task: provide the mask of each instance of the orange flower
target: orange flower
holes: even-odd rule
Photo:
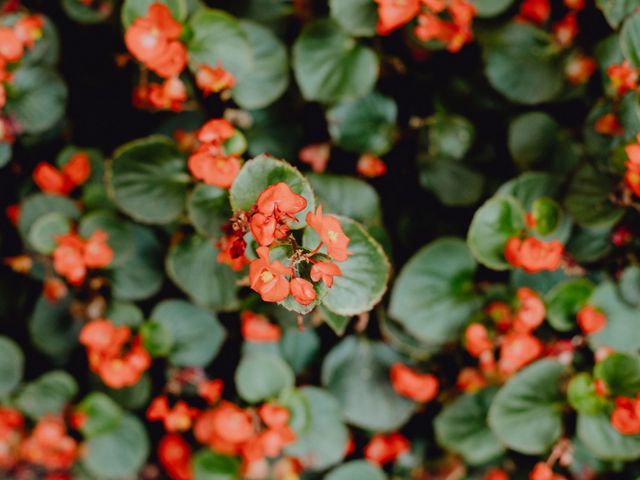
[[[57,238],[58,244],[53,253],[53,262],[54,270],[60,275],[64,276],[69,283],[75,286],[82,284],[86,276],[87,270],[84,260],[84,241],[79,237],[73,234],[66,234]]]
[[[217,145],[220,145],[234,135],[235,130],[232,124],[225,119],[219,118],[221,119],[212,119],[205,123],[199,130],[197,134],[197,137],[200,142]]]
[[[624,435],[633,435],[640,434],[640,395],[635,399],[620,396],[615,399],[615,407],[611,415],[611,422],[613,427],[620,433]]]
[[[129,327],[125,325],[117,326],[108,320],[98,319],[90,322],[84,325],[80,332],[79,338],[79,342],[88,349],[98,354],[110,356],[117,354],[129,339],[131,335],[131,331]]]
[[[621,64],[612,65],[607,68],[607,73],[617,96],[622,96],[630,91],[636,90],[638,87],[638,81],[639,77],[637,69],[631,66],[630,61],[626,60]]]
[[[178,41],[170,41],[160,56],[149,60],[146,63],[149,69],[158,75],[164,78],[175,77],[179,75],[185,68],[187,59],[187,52],[185,46]]]
[[[39,420],[30,436],[21,444],[21,456],[26,462],[41,466],[45,468],[53,470],[70,468],[75,461],[78,454],[78,447],[76,441],[71,437],[66,434],[66,428],[61,418],[50,416],[46,416]]]
[[[259,408],[258,412],[261,419],[269,428],[279,428],[287,426],[290,418],[290,414],[288,409],[282,406],[272,403],[265,403]]]
[[[232,88],[236,82],[235,77],[229,72],[219,65],[213,68],[205,64],[204,64],[199,67],[195,77],[197,86],[202,90],[205,96],[209,95],[211,93],[218,93],[224,90]]]
[[[512,312],[509,306],[503,302],[495,301],[488,304],[485,310],[487,315],[495,322],[497,327],[499,331],[504,332],[508,330],[511,326],[512,320]]]
[[[518,18],[521,20],[531,22],[535,24],[541,24],[547,21],[551,12],[550,0],[524,0],[520,7]]]
[[[277,325],[273,324],[264,316],[248,311],[241,312],[241,332],[244,339],[253,342],[278,342],[281,336],[281,330]]]
[[[392,433],[388,435],[378,434],[374,435],[364,448],[364,455],[366,459],[373,464],[381,466],[395,460],[400,456],[410,451],[410,443],[404,436],[399,433]]]
[[[465,346],[470,355],[476,357],[480,357],[484,352],[493,350],[493,343],[490,338],[487,330],[485,326],[479,323],[471,323],[465,331]]]
[[[146,106],[145,104],[154,109],[169,109],[173,111],[181,111],[183,104],[188,98],[185,85],[179,77],[169,77],[161,84],[151,84],[147,85],[147,90],[143,90],[146,94],[146,98],[139,97],[139,102],[133,102],[141,106]]]
[[[570,46],[578,32],[579,28],[578,26],[575,12],[570,12],[562,19],[553,25],[553,30],[554,36],[556,40],[561,46],[566,47]]]
[[[587,82],[597,68],[597,62],[592,58],[584,55],[578,54],[570,58],[565,67],[565,76],[570,83],[574,85],[580,85]]]
[[[168,402],[166,396],[162,395],[154,399],[149,406],[146,412],[147,419],[152,420],[162,420],[165,428],[169,432],[175,432],[186,431],[190,429],[192,425],[192,420],[198,416],[199,410],[188,406],[185,402],[181,400],[176,403],[173,408],[169,408]]]
[[[503,375],[508,375],[512,374],[539,357],[543,351],[543,345],[537,338],[527,333],[512,332],[506,335],[503,339],[500,350],[499,369]]]
[[[66,284],[58,278],[53,277],[49,277],[45,279],[43,287],[43,296],[51,303],[55,303],[67,295],[68,291]]]
[[[34,170],[33,175],[33,180],[43,192],[62,195],[68,195],[73,189],[82,184],[89,178],[91,170],[88,154],[80,152],[73,155],[65,165],[59,170],[47,163],[43,162],[39,163]]]
[[[308,305],[312,303],[316,298],[316,292],[314,288],[312,283],[304,279],[300,278],[293,278],[290,283],[290,288],[291,294],[297,302],[303,305]]]
[[[307,205],[307,201],[304,197],[293,192],[289,186],[283,182],[279,182],[268,187],[259,195],[256,201],[256,207],[259,212],[266,216],[274,215],[292,218],[296,214],[305,209]]]
[[[331,148],[330,144],[325,142],[325,143],[310,144],[301,149],[298,154],[300,160],[304,163],[309,164],[314,172],[321,173],[325,171],[330,157]]]
[[[458,389],[466,393],[472,393],[485,387],[487,383],[485,378],[479,370],[471,367],[465,367],[459,372],[456,383]]]
[[[419,0],[375,0],[378,5],[378,16],[377,33],[381,35],[387,35],[396,29],[407,23],[418,14],[420,8],[420,4]]]
[[[438,380],[433,374],[421,374],[398,362],[392,365],[390,372],[392,386],[399,395],[409,398],[417,402],[424,403],[428,402],[434,399],[438,392],[439,384]]]
[[[530,237],[523,241],[516,237],[512,237],[507,242],[505,248],[505,258],[512,266],[521,268],[528,273],[536,273],[544,270],[553,271],[557,270],[560,266],[564,250],[563,244],[557,240],[546,242]]]
[[[552,469],[547,463],[543,462],[538,462],[530,473],[529,478],[531,480],[566,480],[563,475],[555,474]]]
[[[636,170],[637,169],[628,169],[625,174],[624,178],[627,185],[632,190],[635,195],[640,196],[640,169]]]
[[[314,261],[311,269],[310,274],[311,279],[315,282],[322,280],[328,288],[331,288],[333,284],[334,276],[342,276],[342,272],[340,268],[335,263],[331,262],[318,261]]]
[[[564,0],[564,3],[566,7],[575,11],[579,11],[584,9],[586,5],[586,0]]]
[[[358,173],[363,176],[369,178],[373,178],[381,176],[385,174],[387,170],[386,164],[383,160],[376,156],[371,154],[364,154],[359,157],[356,168]]]
[[[271,302],[278,302],[284,300],[289,294],[290,289],[289,282],[284,275],[291,275],[291,269],[285,266],[279,261],[269,262],[269,248],[262,246],[257,249],[258,259],[252,261],[249,266],[250,285],[253,290],[259,293],[264,301]]]
[[[323,215],[322,206],[318,206],[315,214],[308,212],[306,220],[308,225],[319,234],[321,241],[325,246],[329,255],[335,260],[341,262],[346,260],[348,255],[352,253],[347,250],[349,239],[344,233],[338,219],[330,215]]]
[[[219,252],[217,256],[217,261],[228,265],[235,271],[241,271],[245,265],[249,264],[249,259],[245,256],[246,242],[242,237],[234,236],[224,236],[217,245]]]
[[[194,177],[209,185],[216,186],[220,188],[229,188],[232,184],[241,168],[240,160],[234,156],[226,156],[218,153],[217,149],[212,150],[208,145],[201,145],[196,152],[189,157],[188,166],[191,173]]]
[[[204,399],[211,404],[215,403],[221,398],[224,385],[224,382],[220,379],[214,379],[212,380],[205,380],[198,384],[198,395]]]
[[[487,471],[482,478],[482,480],[509,480],[509,476],[504,470],[500,468],[494,467]]]
[[[32,48],[37,40],[42,37],[42,30],[44,23],[42,17],[39,15],[30,15],[20,18],[13,27],[16,35],[26,48]]]
[[[200,442],[208,445],[213,449],[221,453],[232,455],[239,454],[245,443],[249,441],[256,434],[252,417],[248,412],[229,402],[223,401],[216,408],[204,412],[196,421],[193,431],[196,439]]]
[[[608,113],[603,115],[596,120],[594,124],[594,128],[596,132],[602,135],[619,136],[624,134],[624,128],[620,122],[616,114],[612,113]]]
[[[20,445],[23,439],[24,418],[20,412],[10,407],[4,407],[0,406],[0,469],[11,470],[17,464],[20,459]]]
[[[606,326],[607,322],[607,317],[603,312],[591,305],[586,305],[585,307],[581,308],[577,314],[577,320],[578,324],[585,334],[588,335],[598,332]]]
[[[5,60],[10,63],[16,62],[21,59],[24,52],[22,43],[12,28],[8,27],[0,27],[0,56]]]
[[[546,309],[544,304],[538,295],[532,290],[526,287],[522,287],[517,290],[517,296],[519,305],[515,315],[513,327],[516,332],[523,333],[530,333],[543,323],[546,313]]]
[[[158,447],[158,457],[160,462],[171,478],[173,480],[192,480],[193,477],[191,469],[191,450],[188,444],[180,435],[174,434],[166,434],[160,441]]]
[[[84,251],[83,256],[85,265],[89,268],[102,268],[107,266],[112,262],[114,254],[113,249],[107,244],[108,234],[102,230],[96,229],[87,240],[84,246]]]

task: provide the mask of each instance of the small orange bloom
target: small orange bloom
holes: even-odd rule
[[[597,64],[593,58],[583,55],[578,54],[571,57],[565,67],[565,76],[570,83],[574,85],[580,85],[586,83],[596,70]]]
[[[287,426],[290,418],[290,414],[288,409],[279,405],[271,403],[265,403],[259,408],[258,412],[261,419],[269,428],[279,428]]]
[[[387,166],[383,160],[376,156],[371,154],[364,154],[359,157],[356,168],[358,173],[363,176],[369,178],[373,178],[381,176],[385,174],[387,170]]]
[[[524,0],[520,7],[518,18],[521,20],[531,22],[535,24],[541,24],[547,21],[551,12],[550,0]]]
[[[411,448],[409,441],[404,436],[399,433],[393,433],[388,435],[378,434],[374,435],[364,448],[364,457],[370,462],[376,465],[382,466],[387,463],[394,461],[403,454],[409,452]]]
[[[480,357],[485,352],[493,350],[493,343],[489,336],[487,329],[485,326],[479,323],[471,323],[465,331],[465,347],[470,354],[475,357]]]
[[[483,480],[509,480],[509,476],[504,470],[500,468],[494,467],[487,471],[484,475],[482,479]]]
[[[199,130],[197,134],[197,137],[200,142],[217,145],[221,145],[225,141],[232,137],[234,134],[235,129],[231,123],[224,118],[208,120]]]
[[[24,52],[23,45],[21,41],[16,34],[13,28],[9,27],[0,27],[0,56],[10,63],[16,62],[21,59]]]
[[[193,477],[191,469],[191,450],[187,442],[179,434],[166,434],[160,441],[158,447],[158,457],[160,462],[171,478],[173,480],[192,480]]]
[[[241,166],[240,160],[235,156],[227,156],[217,153],[212,153],[211,148],[207,145],[201,145],[196,152],[189,157],[188,166],[190,171],[193,176],[207,184],[221,188],[229,188],[232,184],[240,170]]]
[[[531,480],[566,480],[563,475],[555,474],[552,469],[547,463],[543,462],[538,462],[530,473],[529,478]]]
[[[198,416],[199,410],[188,406],[184,401],[180,400],[170,409],[165,395],[154,398],[148,408],[146,414],[147,419],[152,420],[162,420],[165,428],[169,432],[180,432],[189,430],[192,425],[192,420]]]
[[[193,431],[196,438],[199,442],[207,444],[213,449],[221,453],[232,455],[239,454],[244,444],[250,440],[256,434],[252,417],[248,412],[229,402],[223,401],[216,408],[204,412],[196,421]]]
[[[425,403],[434,399],[438,392],[439,384],[438,379],[432,374],[421,374],[398,362],[393,364],[390,371],[392,385],[395,391],[400,395],[421,403]]]
[[[289,294],[290,289],[289,282],[284,275],[291,275],[291,269],[285,266],[279,261],[269,262],[269,248],[262,246],[257,249],[258,259],[252,261],[249,266],[250,285],[253,290],[259,293],[264,301],[271,302],[278,302],[284,300]]]
[[[419,0],[375,0],[378,5],[378,18],[377,33],[381,35],[387,35],[396,29],[407,23],[417,15],[420,8],[420,4]]]
[[[53,470],[70,468],[76,460],[78,453],[78,446],[76,441],[71,437],[67,435],[66,428],[61,418],[50,416],[46,416],[39,420],[30,436],[21,444],[21,456],[26,462],[41,466],[45,468]]]
[[[561,46],[566,47],[570,46],[578,32],[579,29],[575,12],[569,12],[565,17],[558,22],[554,24],[553,29],[554,36],[556,40]]]
[[[530,237],[523,241],[516,237],[512,237],[507,242],[505,248],[505,258],[512,266],[521,268],[528,273],[536,273],[544,270],[553,271],[557,270],[560,266],[564,250],[563,244],[557,240],[546,242]]]
[[[50,164],[43,162],[39,163],[34,170],[33,175],[33,180],[43,192],[62,195],[68,195],[73,189],[82,184],[88,179],[91,169],[89,159],[86,153],[80,152],[73,155],[65,165],[59,170]]]
[[[465,367],[459,372],[456,383],[458,389],[466,393],[472,393],[479,390],[485,386],[486,386],[487,382],[485,378],[479,370],[471,367]]]
[[[43,287],[43,294],[46,299],[51,303],[55,303],[67,295],[68,291],[66,284],[58,278],[53,277],[49,277],[45,279]]]
[[[293,278],[290,283],[290,288],[291,294],[297,302],[303,305],[308,305],[312,303],[316,298],[316,292],[314,288],[312,283],[304,279],[300,278]]]
[[[84,246],[84,250],[83,257],[85,265],[89,268],[103,268],[107,266],[112,262],[114,255],[113,249],[107,244],[108,234],[100,229],[96,229],[87,240]]]
[[[244,339],[248,341],[257,342],[276,342],[280,340],[281,334],[280,327],[268,321],[267,317],[248,311],[241,312],[241,332]]]
[[[79,237],[73,234],[65,234],[57,238],[58,244],[53,253],[53,262],[54,270],[60,275],[64,276],[70,284],[76,286],[81,284],[84,280],[87,272],[87,268],[84,262],[84,241]]]
[[[42,37],[42,30],[44,23],[42,17],[39,15],[29,15],[21,18],[16,22],[13,28],[16,35],[26,48],[32,48],[37,40]]]
[[[635,400],[631,398],[620,396],[615,399],[615,408],[611,415],[611,422],[613,427],[620,433],[624,435],[633,435],[640,434],[640,395]]]
[[[518,288],[517,295],[519,305],[515,315],[513,327],[516,332],[523,333],[530,333],[543,323],[546,313],[546,308],[543,302],[535,292],[529,288],[525,287]]]
[[[209,95],[211,93],[218,93],[224,90],[232,88],[236,82],[235,77],[229,72],[219,65],[213,68],[203,63],[199,68],[195,76],[197,85],[203,92],[205,96]]]
[[[331,148],[330,143],[323,143],[311,144],[304,147],[299,151],[298,156],[303,163],[309,164],[314,172],[321,173],[325,171],[330,157]]]
[[[509,375],[514,373],[537,358],[539,358],[543,351],[543,345],[537,338],[527,333],[512,332],[506,335],[503,339],[500,350],[499,369],[503,375]]]
[[[637,69],[631,65],[629,61],[625,60],[622,64],[612,65],[607,68],[607,73],[617,96],[622,96],[630,91],[636,90],[638,87],[639,74]]]
[[[598,332],[606,326],[607,322],[607,317],[603,312],[591,305],[586,305],[585,307],[581,308],[577,314],[577,320],[578,324],[583,331],[587,335]]]
[[[322,280],[328,288],[332,288],[334,277],[337,276],[342,276],[342,272],[338,265],[332,262],[314,261],[310,273],[311,279],[315,282]]]
[[[345,261],[351,252],[347,250],[349,239],[344,233],[338,219],[330,215],[324,215],[322,211],[322,206],[318,206],[315,214],[308,212],[306,220],[308,225],[319,234],[321,241],[325,246],[329,255],[335,260],[340,262]]]
[[[268,187],[259,195],[256,201],[256,207],[258,211],[264,215],[269,216],[274,215],[278,216],[292,217],[296,214],[305,209],[307,205],[307,201],[304,197],[293,192],[289,186],[283,182],[279,182]]]
[[[198,384],[198,395],[204,399],[211,404],[215,403],[221,398],[224,385],[224,382],[220,379],[213,379],[204,381]]]

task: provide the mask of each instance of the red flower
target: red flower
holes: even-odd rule
[[[18,37],[13,29],[9,27],[0,27],[0,56],[6,61],[10,63],[16,62],[21,59],[24,51],[22,42]]]
[[[174,434],[166,434],[160,441],[158,447],[158,457],[160,462],[172,480],[192,480],[191,463],[191,450],[188,444],[180,435]]]
[[[633,435],[640,434],[640,396],[636,399],[620,396],[615,399],[615,408],[611,415],[611,422],[613,427],[620,433],[624,435]]]
[[[621,64],[612,65],[607,68],[607,73],[617,96],[622,96],[630,91],[636,90],[638,87],[638,81],[639,77],[637,69],[631,66],[630,61],[626,60]]]
[[[159,396],[154,399],[149,406],[146,413],[147,420],[162,420],[165,428],[169,432],[180,432],[189,430],[192,425],[192,421],[199,414],[199,410],[189,407],[185,402],[181,400],[176,403],[173,408],[169,408],[168,402],[166,396]]]
[[[560,266],[564,250],[563,244],[557,240],[546,242],[530,237],[523,241],[516,237],[512,237],[507,242],[505,246],[505,258],[512,266],[521,268],[528,273],[536,273],[544,270],[553,271],[557,270]]]
[[[85,153],[77,153],[71,157],[67,163],[59,170],[47,163],[43,162],[39,163],[34,170],[33,175],[33,180],[43,192],[62,195],[68,195],[73,189],[82,184],[88,179],[91,170],[89,158]]]
[[[243,338],[248,341],[257,342],[278,342],[281,336],[281,330],[277,325],[273,324],[264,316],[248,311],[241,312],[241,323],[242,321],[241,331]]]
[[[380,466],[393,461],[403,454],[410,451],[410,443],[404,436],[399,433],[393,433],[388,435],[378,434],[373,436],[364,449],[364,455],[367,460],[372,463]]]
[[[292,217],[296,214],[305,209],[307,205],[307,201],[304,197],[293,192],[289,186],[283,182],[279,182],[266,188],[259,196],[256,201],[257,210],[264,215],[269,216],[276,214],[281,216]]]
[[[420,4],[419,0],[375,0],[378,5],[378,18],[377,33],[381,35],[388,35],[394,30],[407,23],[418,14],[420,8]]]
[[[386,164],[383,160],[376,156],[371,154],[364,154],[359,157],[356,168],[358,173],[363,176],[369,178],[373,178],[381,176],[385,174],[387,170]]]
[[[259,408],[258,412],[261,419],[269,428],[279,428],[287,426],[290,418],[290,414],[288,409],[279,405],[271,403],[265,403]]]
[[[624,128],[620,122],[617,116],[613,113],[608,113],[603,115],[596,120],[594,124],[594,128],[596,132],[602,135],[619,136],[624,134]]]
[[[502,374],[507,375],[514,373],[540,356],[543,351],[543,345],[537,338],[527,333],[512,332],[506,335],[503,339],[500,351],[499,368]]]
[[[603,312],[591,305],[586,305],[585,307],[581,308],[577,314],[577,320],[578,324],[584,333],[588,335],[599,331],[607,325],[607,317]]]
[[[566,7],[575,11],[579,11],[584,9],[586,5],[586,0],[564,0],[564,3]]]
[[[487,382],[483,374],[477,369],[469,367],[465,367],[459,372],[456,383],[458,389],[466,393],[472,393],[479,390],[485,386],[486,386]]]
[[[200,397],[204,399],[211,404],[215,403],[221,398],[224,385],[224,382],[220,379],[215,379],[211,380],[205,380],[198,384],[197,392]]]
[[[240,160],[235,156],[226,156],[217,152],[217,149],[212,150],[208,145],[201,145],[198,150],[189,157],[188,166],[190,171],[193,176],[207,184],[221,188],[229,188],[232,184],[240,170],[241,166]]]
[[[578,32],[579,28],[578,26],[575,12],[570,12],[561,20],[553,25],[553,30],[554,36],[556,40],[561,46],[566,47],[570,46]]]
[[[219,252],[217,256],[217,261],[228,265],[235,271],[242,271],[245,265],[249,264],[249,259],[245,256],[246,242],[242,237],[234,236],[224,236],[217,245]]]
[[[640,196],[640,169],[636,170],[637,169],[628,169],[625,174],[624,178],[626,183],[636,196]]]
[[[328,288],[331,288],[333,284],[334,276],[342,276],[342,272],[340,268],[334,262],[314,261],[310,273],[311,279],[315,282],[322,280]]]
[[[225,119],[220,118],[210,120],[203,125],[199,130],[197,134],[197,137],[200,142],[216,145],[220,145],[234,135],[235,130],[232,124]]]
[[[76,460],[78,453],[78,449],[77,442],[71,437],[67,435],[66,428],[61,418],[50,416],[46,416],[39,420],[30,436],[22,443],[20,452],[21,456],[26,462],[41,466],[45,468],[53,470],[70,468]]]
[[[197,440],[202,443],[207,444],[213,449],[223,454],[234,455],[239,454],[245,444],[256,434],[252,417],[248,412],[229,402],[223,401],[214,409],[204,412],[197,420],[194,427],[193,432]]]
[[[583,55],[577,54],[570,58],[565,67],[565,76],[569,82],[575,85],[583,84],[587,82],[597,68],[597,63],[593,58]]]
[[[58,278],[53,277],[49,277],[45,279],[43,287],[43,296],[51,303],[55,303],[67,295],[68,291],[66,284]]]
[[[18,37],[25,47],[32,48],[37,40],[42,37],[42,30],[44,23],[42,17],[39,15],[28,15],[21,18],[14,24],[13,28],[16,36]]]
[[[200,66],[196,74],[196,84],[203,92],[205,96],[209,95],[211,93],[218,93],[224,90],[232,88],[235,85],[236,81],[234,76],[219,65],[213,68],[205,64]]]
[[[108,234],[102,230],[98,229],[88,238],[84,245],[83,259],[85,264],[88,268],[102,268],[107,266],[112,262],[114,254],[113,249],[107,244]]]
[[[487,471],[484,475],[482,479],[483,480],[509,480],[509,476],[505,471],[500,468],[494,467]]]
[[[538,295],[532,289],[525,287],[518,288],[517,295],[519,305],[514,318],[514,330],[520,333],[530,333],[543,323],[546,313],[546,309],[544,304]]]
[[[351,252],[347,250],[349,239],[344,233],[338,219],[330,215],[324,215],[322,211],[322,206],[318,206],[315,214],[308,212],[306,220],[308,225],[319,234],[321,241],[325,246],[329,255],[335,260],[340,262],[345,261]]]
[[[298,154],[300,159],[303,163],[309,164],[314,172],[321,173],[325,171],[328,161],[329,161],[331,149],[330,144],[325,142],[325,143],[310,144],[301,149]]]
[[[289,294],[290,289],[289,282],[284,275],[291,275],[291,269],[285,266],[279,261],[269,262],[269,248],[262,246],[257,249],[258,258],[250,263],[249,267],[250,285],[253,290],[259,293],[264,301],[271,302],[278,302],[284,300]]]
[[[69,283],[73,285],[80,285],[84,280],[87,272],[87,268],[84,262],[84,241],[78,236],[71,234],[67,234],[57,238],[58,244],[53,253],[53,262],[54,270],[60,275],[64,276]]]
[[[480,357],[484,352],[493,350],[493,343],[490,338],[487,330],[485,326],[479,323],[471,323],[465,331],[465,347],[470,354],[475,357]]]
[[[304,279],[300,278],[293,278],[290,283],[290,287],[291,293],[295,300],[302,305],[308,305],[312,303],[316,298],[316,292],[312,283]]]
[[[188,99],[188,97],[185,85],[179,77],[169,77],[161,84],[150,84],[138,91],[138,97],[134,101],[134,105],[142,107],[148,106],[148,107],[159,110],[164,109],[178,112],[182,110],[183,103]]]
[[[421,403],[425,403],[434,399],[438,392],[439,384],[438,380],[433,374],[421,374],[400,363],[394,363],[391,368],[390,373],[392,385],[395,391],[400,395]]]
[[[511,326],[512,320],[512,312],[509,306],[503,302],[494,301],[487,306],[485,310],[487,315],[495,322],[497,327],[499,331],[504,332],[508,330]]]
[[[542,24],[549,18],[551,11],[550,0],[524,0],[520,7],[518,18],[525,21],[529,21],[536,24]]]

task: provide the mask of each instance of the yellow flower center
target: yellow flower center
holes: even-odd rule
[[[266,270],[268,271],[264,271],[260,276],[261,280],[265,283],[267,283],[271,281],[275,278],[273,274],[270,271]]]
[[[329,231],[328,232],[328,236],[331,241],[332,242],[336,242],[338,238],[338,233],[335,231],[331,230]]]

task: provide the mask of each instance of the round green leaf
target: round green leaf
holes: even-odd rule
[[[80,23],[91,24],[102,22],[108,18],[112,12],[112,9],[109,3],[102,4],[105,8],[94,8],[91,6],[85,4],[80,0],[62,0],[61,4],[66,14],[72,19]]]
[[[572,378],[568,386],[567,397],[570,404],[577,412],[588,414],[598,414],[606,405],[606,399],[598,395],[592,378],[589,373],[583,372]]]
[[[233,89],[233,100],[244,109],[257,109],[266,107],[278,99],[286,90],[289,83],[289,76],[287,50],[281,41],[269,29],[250,21],[243,20],[240,24],[252,47],[254,59],[251,70],[239,78]]]
[[[604,412],[597,415],[593,415],[579,414],[577,422],[577,436],[596,458],[608,461],[622,461],[637,460],[640,456],[640,435],[623,435],[616,431],[611,424],[609,416]]]
[[[316,471],[323,470],[340,462],[344,456],[344,448],[349,436],[347,427],[342,423],[342,414],[338,403],[335,398],[324,390],[316,387],[303,387],[299,391],[308,403],[308,411],[311,416],[310,422],[302,432],[298,432],[295,443],[288,445],[285,450],[287,454],[300,459],[304,462],[305,468]]]
[[[594,369],[594,377],[605,382],[612,397],[620,396],[635,397],[640,390],[640,358],[637,354],[633,355],[621,353],[613,353],[603,360],[597,363]]]
[[[378,21],[378,17],[376,4],[368,0],[329,0],[330,12],[331,16],[345,31],[354,36],[374,36],[376,33],[376,28]]]
[[[247,211],[252,208],[260,194],[270,185],[280,182],[286,183],[292,191],[303,196],[307,201],[307,208],[296,215],[301,222],[291,224],[292,228],[300,228],[308,212],[315,209],[314,195],[309,183],[297,169],[285,161],[276,159],[267,155],[260,155],[254,159],[246,162],[233,183],[230,190],[230,202],[234,211]]]
[[[276,396],[285,389],[293,386],[295,381],[295,376],[289,365],[276,355],[263,353],[254,353],[243,356],[235,373],[235,382],[237,391],[241,398],[250,403],[256,403]]]
[[[634,266],[628,266],[623,272],[620,279],[620,283],[619,287],[622,298],[628,303],[636,307],[640,307],[640,267]]]
[[[198,232],[205,236],[219,237],[223,235],[222,226],[230,221],[231,214],[231,210],[229,206],[227,191],[214,186],[207,185],[203,183],[199,183],[190,195],[188,201],[187,207],[190,220]]]
[[[463,163],[447,157],[433,159],[426,164],[420,166],[420,184],[426,189],[432,191],[445,206],[466,206],[476,203],[484,193],[485,177],[467,166]]]
[[[619,352],[636,353],[640,350],[640,330],[638,326],[638,310],[631,307],[621,299],[616,287],[611,281],[605,281],[596,288],[589,303],[603,311],[607,318],[607,324],[603,329],[589,336],[589,341],[593,349],[608,346]]]
[[[372,90],[378,75],[378,60],[373,50],[360,44],[339,27],[333,20],[323,19],[308,25],[296,40],[293,46],[293,68],[299,86],[305,99],[325,102],[352,99],[364,96]]]
[[[194,477],[194,480],[238,480],[240,473],[240,463],[237,458],[217,453],[209,449],[202,449],[193,456],[191,460]]]
[[[297,328],[289,328],[285,330],[280,341],[280,349],[283,356],[291,366],[295,373],[299,373],[307,367],[319,352],[320,348],[320,339],[315,330],[309,328],[301,330]]]
[[[480,300],[473,290],[473,278],[476,268],[476,264],[463,240],[452,238],[441,238],[418,251],[402,269],[393,287],[389,310],[389,315],[399,323],[416,338],[429,344],[442,344],[457,337],[472,315],[480,306]]]
[[[77,409],[85,415],[85,420],[80,428],[85,438],[90,438],[112,430],[118,427],[123,417],[123,412],[119,405],[105,394],[100,392],[92,392],[83,399],[78,406]]]
[[[135,385],[118,389],[111,389],[105,386],[99,379],[95,378],[96,384],[94,388],[103,390],[111,398],[124,408],[128,410],[136,410],[145,408],[149,405],[152,387],[152,383],[149,376],[146,372]]]
[[[105,318],[109,319],[114,325],[126,325],[135,329],[141,326],[144,320],[144,316],[142,312],[135,304],[122,301],[113,301],[109,306]]]
[[[69,295],[52,304],[43,295],[37,300],[28,325],[31,340],[38,349],[51,357],[61,360],[65,358],[76,344],[80,329],[82,325],[78,320],[73,318],[70,312],[70,308],[73,297]]]
[[[163,136],[152,136],[131,142],[119,148],[114,154],[111,167],[112,168],[111,183],[116,204],[126,213],[139,222],[165,224],[175,220],[183,213],[186,192],[191,179],[186,170],[186,161],[173,142]]]
[[[425,129],[421,129],[421,141],[427,143],[427,148],[429,156],[433,157],[446,157],[447,159],[460,160],[464,157],[473,144],[475,137],[475,130],[473,124],[465,118],[459,115],[452,115],[439,112],[431,119],[432,123]],[[427,134],[425,140],[424,135],[425,130]]]
[[[628,15],[638,8],[638,0],[617,0],[613,1],[607,0],[596,0],[596,4],[603,14],[612,28],[617,29],[624,19]]]
[[[174,345],[174,339],[171,330],[158,322],[152,320],[147,322],[141,327],[139,332],[141,336],[143,345],[152,357],[163,357],[169,355]]]
[[[540,360],[524,369],[504,385],[497,394],[489,410],[489,425],[500,441],[508,447],[518,452],[531,455],[539,455],[545,453],[562,435],[562,397],[558,384],[565,368],[562,364],[551,360]]]
[[[486,74],[492,86],[510,100],[517,103],[534,104],[545,102],[551,100],[561,92],[564,84],[564,70],[561,63],[560,51],[554,44],[550,35],[544,31],[528,23],[512,22],[491,35],[484,50]]]
[[[181,289],[198,305],[215,310],[232,309],[237,301],[237,295],[236,276],[232,269],[225,264],[219,263],[217,259],[218,251],[211,239],[204,238],[198,235],[191,235],[170,248],[166,261],[167,274],[176,285]]]
[[[242,76],[251,72],[255,61],[254,54],[250,40],[237,19],[231,15],[221,10],[205,8],[204,7],[197,10],[190,19],[189,25],[193,35],[187,44],[189,64],[192,71],[197,72],[202,64],[212,67],[221,66],[240,80]]]
[[[383,155],[391,149],[395,140],[396,134],[397,106],[394,100],[375,91],[358,99],[340,102],[335,105],[326,112],[329,132],[334,143],[346,150],[358,153],[369,153],[377,155]]]
[[[583,278],[578,278],[565,281],[557,285],[546,295],[547,313],[547,318],[552,327],[559,331],[570,331],[576,327],[576,315],[581,308],[587,303],[594,289],[592,282]]]
[[[508,145],[510,153],[518,167],[522,169],[526,169],[543,162],[551,156],[556,145],[559,126],[555,120],[549,115],[543,112],[528,112],[517,117],[512,121],[509,127],[508,138]]]
[[[59,212],[49,212],[36,220],[29,230],[28,239],[31,246],[38,252],[44,254],[51,254],[58,244],[56,238],[67,233],[71,230],[71,223],[68,217]]]
[[[78,388],[75,380],[68,373],[56,370],[44,374],[21,389],[16,399],[16,404],[20,410],[29,416],[35,419],[51,414],[60,414],[67,403],[77,394]]]
[[[640,15],[636,14],[630,17],[625,21],[620,34],[620,46],[624,56],[634,67],[640,67],[640,51],[638,50],[640,43]]]
[[[22,352],[16,343],[8,337],[0,336],[0,357],[2,360],[0,363],[0,397],[4,397],[13,391],[21,381],[24,369],[24,357]]]
[[[147,434],[143,425],[136,417],[126,412],[117,427],[104,433],[90,438],[86,443],[86,453],[81,462],[91,474],[99,478],[112,478],[135,477],[148,457],[150,448]]]
[[[514,198],[510,196],[495,196],[487,201],[476,212],[473,218],[468,232],[467,243],[470,251],[479,262],[494,270],[506,270],[511,266],[504,257],[504,251],[507,240],[513,236],[517,236],[525,226],[525,215],[522,205]]]
[[[448,449],[461,455],[467,463],[474,465],[484,464],[503,453],[505,449],[487,425],[487,414],[496,391],[494,388],[487,388],[473,394],[464,394],[445,407],[435,419],[434,426],[437,440],[439,444]]]
[[[613,245],[611,242],[611,226],[590,228],[578,227],[573,230],[571,237],[566,247],[576,261],[580,263],[585,263],[597,261],[608,255],[613,249]]]
[[[347,422],[357,427],[376,432],[390,431],[398,429],[411,417],[415,405],[412,401],[397,394],[391,385],[389,370],[392,364],[400,360],[399,356],[385,344],[378,342],[372,342],[364,338],[350,336],[345,338],[326,356],[322,366],[322,384],[335,395],[341,405],[343,416]]]
[[[26,239],[32,226],[38,219],[51,212],[57,212],[71,219],[77,219],[80,213],[75,203],[71,200],[65,197],[55,195],[39,194],[28,196],[21,204],[18,226],[21,235]]]
[[[165,300],[156,306],[151,313],[150,317],[154,322],[163,327],[168,331],[173,341],[169,360],[174,365],[182,367],[204,367],[213,359],[218,352],[224,340],[225,332],[215,315],[202,308],[193,305],[185,301],[179,300]]]
[[[325,476],[325,480],[385,480],[388,478],[380,468],[365,460],[354,460],[356,461],[351,461],[332,470]]]
[[[514,1],[512,0],[471,0],[471,2],[475,7],[477,16],[481,18],[488,17],[493,17],[498,15],[502,13],[508,9]]]
[[[180,21],[184,21],[187,14],[187,4],[185,0],[125,0],[122,6],[121,15],[121,19],[122,23],[125,28],[131,25],[137,17],[145,17],[147,14],[149,6],[155,3],[160,3],[165,5],[170,9],[174,19]]]

